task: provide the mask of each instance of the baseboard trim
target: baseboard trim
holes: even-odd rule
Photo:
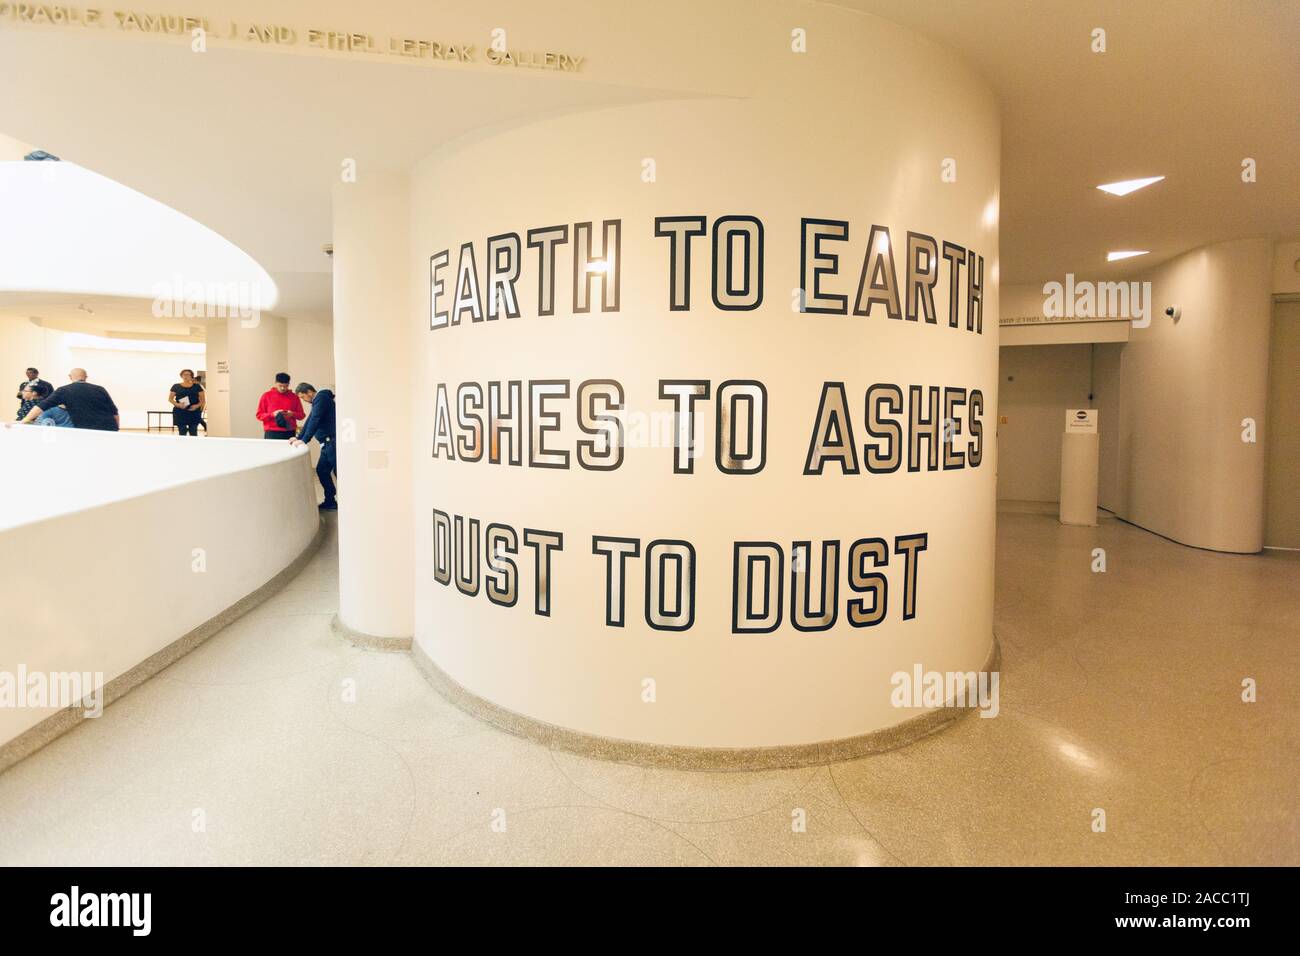
[[[747,771],[785,769],[827,764],[873,755],[903,747],[936,732],[971,712],[971,708],[947,706],[922,714],[894,726],[861,735],[808,744],[746,748],[695,747],[658,744],[601,736],[554,725],[519,714],[485,699],[463,687],[438,667],[416,642],[410,650],[417,669],[444,698],[467,713],[508,733],[557,749],[600,760],[682,770],[705,771]],[[995,671],[1001,663],[1000,647],[995,634],[982,670]]]
[[[325,522],[320,520],[312,540],[291,563],[260,587],[117,677],[107,682],[103,689],[103,704],[105,708],[198,647],[221,630],[282,590],[305,566],[318,550],[325,536]],[[87,720],[81,706],[74,705],[59,711],[0,746],[0,774]]]
[[[357,631],[347,626],[336,612],[331,621],[331,628],[335,633],[354,646],[364,649],[385,652],[394,652],[411,651],[413,641],[411,637],[383,637],[371,635]]]

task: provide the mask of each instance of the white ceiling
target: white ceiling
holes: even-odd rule
[[[0,321],[31,321],[45,328],[121,337],[182,338],[188,341],[204,341],[209,321],[226,321],[194,317],[174,319],[154,317],[150,300],[128,297],[94,296],[60,293],[0,292]]]
[[[836,0],[837,4],[890,18],[958,52],[995,87],[1003,110],[1002,282],[1039,282],[1068,272],[1125,275],[1207,242],[1247,236],[1300,236],[1300,2],[1264,0]],[[320,249],[331,235],[329,191],[345,158],[356,159],[360,171],[405,167],[443,142],[485,125],[516,121],[543,111],[576,110],[680,94],[583,82],[554,84],[530,75],[414,68],[400,63],[289,55],[216,47],[197,57],[181,44],[109,42],[64,31],[0,29],[0,132],[85,165],[181,210],[240,245],[272,274],[282,293],[276,312],[329,322],[331,299],[329,260]],[[1099,182],[1161,174],[1168,180],[1123,199],[1095,191]],[[1114,248],[1150,248],[1152,255],[1106,266],[1104,252]],[[1243,185],[1239,165],[1246,155],[1258,160],[1259,182]],[[1093,28],[1107,29],[1108,53],[1089,51]]]
[[[1042,282],[1066,274],[1129,275],[1192,248],[1219,240],[1264,236],[1276,239],[1300,236],[1300,1],[1278,0],[835,0],[837,5],[875,14],[902,24],[959,53],[994,87],[1002,107],[1001,279],[1008,283]],[[1155,175],[1166,175],[1168,180],[1120,199],[1097,191],[1097,184]],[[1106,265],[1106,250],[1148,249],[1151,255]],[[1240,177],[1244,157],[1257,160],[1258,182],[1247,185]],[[1092,53],[1090,39],[1095,28],[1106,30],[1107,53]]]
[[[370,171],[405,168],[441,144],[483,125],[505,123],[547,112],[593,108],[654,98],[656,93],[590,82],[554,84],[527,75],[430,69],[398,63],[268,53],[214,46],[198,57],[186,45],[125,39],[118,43],[53,29],[0,30],[0,133],[90,168],[182,211],[237,244],[271,273],[281,293],[275,312],[315,321],[330,320],[332,293],[328,258],[321,249],[332,237],[330,193],[346,159],[356,160],[358,177]]]

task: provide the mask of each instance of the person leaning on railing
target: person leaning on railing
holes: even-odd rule
[[[118,431],[120,424],[119,411],[106,389],[87,381],[87,372],[79,367],[69,371],[69,384],[56,389],[45,398],[38,401],[20,421],[25,424],[33,423],[45,413],[60,406],[66,409],[74,428],[107,431]]]
[[[291,444],[309,444],[313,437],[317,439],[321,446],[316,472],[324,493],[324,500],[318,507],[323,511],[337,511],[335,477],[337,472],[335,400],[332,391],[328,389],[317,391],[311,384],[304,382],[298,385],[295,392],[303,400],[310,404],[311,410],[299,436],[291,440]]]
[[[35,382],[28,382],[21,387],[18,394],[20,402],[15,421],[22,421],[37,402],[49,394],[48,390],[43,389]]]

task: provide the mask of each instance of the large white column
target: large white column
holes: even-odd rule
[[[1255,553],[1263,546],[1267,390],[1271,309],[1272,243],[1265,239],[1243,239],[1196,249],[1159,266],[1151,275],[1153,319],[1147,328],[1134,329],[1121,357],[1120,515],[1133,523],[1187,545],[1226,552]],[[1176,323],[1163,313],[1172,304],[1182,309]]]
[[[421,396],[415,415],[416,651],[464,691],[547,734],[554,728],[648,746],[781,749],[868,745],[860,739],[933,712],[953,690],[926,691],[912,676],[980,671],[991,652],[996,451],[998,114],[991,94],[950,55],[883,21],[813,7],[799,11],[817,52],[792,52],[782,10],[758,7],[719,57],[744,77],[751,96],[653,103],[558,116],[465,139],[432,156],[412,174],[412,343]],[[600,417],[616,409],[624,424],[619,455],[610,455]],[[673,414],[689,402],[696,454],[688,459]],[[491,293],[504,282],[516,295],[494,310]],[[902,672],[911,686],[901,701],[892,679]]]
[[[228,408],[229,436],[262,439],[264,428],[255,416],[260,395],[273,386],[275,374],[292,371],[287,368],[287,338],[286,323],[283,317],[262,313],[246,317],[232,316],[226,320],[227,328],[226,342],[229,356],[229,385]]]
[[[210,322],[206,327],[205,360],[207,376],[206,417],[209,437],[231,437],[230,399],[231,385],[228,319]]]
[[[408,359],[408,186],[405,176],[362,175],[357,183],[339,183],[333,193],[334,348],[338,426],[340,620],[350,631],[375,638],[402,638],[411,636],[413,599],[410,436],[412,395]]]

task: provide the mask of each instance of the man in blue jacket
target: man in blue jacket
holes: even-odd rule
[[[334,477],[337,473],[335,400],[332,392],[328,389],[317,391],[310,383],[302,382],[294,389],[301,401],[311,404],[310,412],[298,437],[291,440],[291,444],[309,444],[314,437],[322,445],[316,471],[324,493],[324,501],[318,506],[321,511],[337,511],[336,492]]]

